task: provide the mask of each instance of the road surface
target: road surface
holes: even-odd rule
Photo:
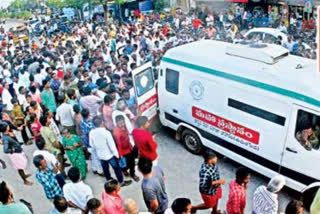
[[[169,196],[170,204],[177,197],[187,197],[191,199],[193,204],[201,203],[201,198],[198,192],[198,174],[199,168],[203,160],[200,156],[193,155],[186,151],[182,145],[174,139],[174,133],[163,128],[157,136],[159,159],[159,164],[163,169],[166,175],[166,182],[167,192]],[[3,153],[2,145],[0,148],[0,157],[6,161],[8,168],[4,170],[0,168],[0,180],[4,180],[8,182],[12,188],[13,193],[16,200],[23,198],[32,203],[36,214],[42,214],[47,213],[52,207],[51,203],[46,198],[42,187],[36,182],[35,175],[35,168],[32,164],[32,152],[36,149],[34,145],[24,147],[29,160],[27,172],[32,174],[31,180],[35,183],[31,187],[23,185],[22,181],[15,170],[11,168],[11,165],[7,155]],[[218,163],[221,173],[221,177],[227,179],[227,183],[223,187],[223,197],[219,204],[220,209],[225,210],[228,191],[228,185],[234,178],[235,170],[239,165],[224,158],[220,158]],[[122,188],[120,194],[124,198],[132,198],[137,201],[141,210],[146,210],[143,200],[140,187],[141,182],[135,183],[127,187]],[[250,213],[252,205],[251,202],[254,190],[260,185],[266,185],[268,179],[254,173],[249,186],[247,197],[248,202],[247,204],[246,213]],[[90,169],[85,182],[90,185],[93,189],[95,196],[101,199],[101,194],[105,180],[104,178],[92,174]],[[280,193],[280,209],[283,211],[287,203],[290,198],[289,193],[286,189]],[[200,211],[197,213],[211,213],[208,211]],[[140,178],[142,176],[137,172]]]

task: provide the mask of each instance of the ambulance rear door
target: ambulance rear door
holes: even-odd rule
[[[138,108],[138,112],[143,116],[147,116],[149,120],[154,118],[157,114],[157,92],[156,87],[153,70],[151,62],[149,62],[132,71],[132,75],[136,96]]]

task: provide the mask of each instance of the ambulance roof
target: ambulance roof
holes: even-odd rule
[[[262,89],[308,103],[314,106],[320,107],[320,90],[316,87],[320,86],[320,73],[317,72],[317,67],[316,60],[309,59],[291,55],[288,54],[287,50],[280,46],[267,44],[232,44],[218,41],[208,40],[202,40],[177,47],[169,50],[162,59],[163,61],[197,70],[197,71]]]

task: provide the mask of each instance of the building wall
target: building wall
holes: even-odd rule
[[[202,7],[200,6],[204,5],[210,10],[212,10],[216,12],[224,11],[225,10],[230,9],[231,3],[229,2],[218,0],[196,0],[196,6],[198,7]]]

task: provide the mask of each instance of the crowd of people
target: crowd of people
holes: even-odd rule
[[[3,38],[0,51],[0,90],[2,101],[0,108],[0,128],[4,152],[8,155],[12,166],[18,173],[25,185],[32,185],[29,174],[25,172],[28,162],[23,148],[35,144],[36,149],[33,154],[33,164],[36,169],[36,181],[43,186],[46,197],[54,204],[51,214],[68,213],[115,214],[140,213],[134,200],[130,199],[123,200],[119,194],[119,189],[141,180],[136,170],[136,160],[142,178],[141,190],[148,212],[160,214],[170,214],[195,213],[199,210],[212,208],[212,213],[222,213],[218,208],[218,201],[222,196],[221,188],[227,181],[220,177],[216,155],[211,152],[207,152],[199,173],[200,179],[199,190],[204,203],[195,206],[188,198],[176,198],[170,208],[165,186],[165,174],[158,164],[157,139],[151,133],[149,119],[139,113],[131,71],[149,61],[156,68],[165,52],[173,47],[202,39],[217,39],[230,42],[240,37],[239,27],[233,19],[223,19],[226,14],[222,14],[222,19],[209,14],[203,19],[195,15],[186,16],[177,14],[168,16],[154,14],[148,15],[134,14],[129,23],[110,20],[107,26],[93,22],[79,22],[73,24],[71,32],[62,32],[54,29],[54,24],[49,22],[43,34],[32,39],[31,44],[26,46],[21,42],[13,44],[2,27]],[[283,176],[275,176],[268,185],[259,187],[254,194],[252,213],[278,213],[278,199],[277,194],[285,184]],[[244,168],[239,168],[236,173],[236,178],[229,184],[229,193],[226,208],[228,214],[244,214],[246,203],[246,189],[250,180],[250,172]],[[13,200],[13,193],[4,180],[0,185],[0,213],[31,213],[32,205],[25,201],[18,202]],[[89,170],[98,176],[104,176],[106,180],[101,198],[94,198],[92,188],[84,182]],[[303,202],[293,200],[286,209],[286,214],[303,213]],[[218,31],[227,28],[227,23],[233,24],[225,36]],[[116,178],[111,177],[110,164]],[[1,164],[5,167],[5,162],[1,159]]]

